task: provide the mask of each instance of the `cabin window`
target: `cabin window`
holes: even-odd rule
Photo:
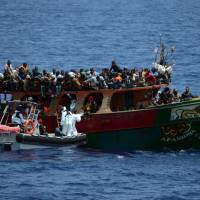
[[[126,91],[124,92],[118,92],[113,95],[111,99],[110,107],[111,111],[115,112],[117,111],[121,111],[130,110],[134,109],[135,105],[134,104],[134,95],[133,91]]]
[[[83,108],[84,112],[92,113],[96,113],[100,108],[102,104],[103,97],[102,93],[92,93],[88,94],[84,101],[84,103]]]
[[[146,90],[138,90],[130,91],[116,92],[111,98],[110,109],[114,112],[119,111],[123,111],[137,109],[144,109],[151,105],[152,101],[155,96],[155,92],[157,91],[153,91],[148,89]]]

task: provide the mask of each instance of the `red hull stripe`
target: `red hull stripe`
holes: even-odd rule
[[[81,122],[77,123],[77,128],[79,132],[88,133],[103,132],[125,130],[136,128],[148,128],[155,127],[156,115],[156,111],[154,110],[141,110],[139,111],[125,112],[106,114],[94,114],[90,116],[84,118]]]

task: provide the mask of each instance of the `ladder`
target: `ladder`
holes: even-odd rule
[[[9,107],[9,105],[6,105],[6,107],[4,109],[2,117],[0,121],[0,124],[2,124],[5,116]]]
[[[35,107],[37,106],[33,104],[33,106],[32,104],[28,115],[27,120],[32,120],[36,126],[37,124],[37,119],[39,114],[39,110]]]
[[[39,111],[36,107],[36,105],[34,104],[32,104],[28,115],[27,120],[32,120],[32,122],[33,122],[36,129],[35,128],[34,134],[39,134],[38,131],[38,122],[37,118],[38,120]]]

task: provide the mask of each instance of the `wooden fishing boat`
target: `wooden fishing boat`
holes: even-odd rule
[[[87,147],[113,150],[142,149],[151,149],[167,147],[179,149],[190,148],[200,148],[200,98],[194,98],[190,100],[162,105],[152,105],[152,99],[161,87],[166,85],[154,85],[154,86],[120,89],[108,89],[84,91],[69,91],[63,92],[59,95],[52,98],[47,111],[43,117],[43,121],[47,128],[47,132],[53,132],[56,127],[58,127],[58,123],[60,116],[60,107],[65,106],[68,102],[67,98],[70,95],[76,98],[76,106],[75,111],[78,113],[82,113],[88,98],[92,96],[97,103],[97,109],[95,113],[85,113],[81,120],[77,125],[77,130],[87,135]],[[17,93],[12,93],[13,97],[19,99],[25,96],[31,96],[36,99],[41,94],[29,92],[25,93],[15,92]]]
[[[70,109],[73,101],[73,111],[77,113],[85,113],[81,121],[77,125],[77,131],[87,135],[87,145],[88,147],[112,150],[146,149],[169,148],[181,149],[188,148],[200,148],[200,98],[195,98],[185,101],[166,103],[161,105],[152,103],[160,88],[167,86],[169,84],[165,80],[171,76],[168,76],[163,82],[154,84],[139,86],[133,86],[130,88],[108,89],[82,90],[67,91],[63,90],[52,96],[50,92],[13,91],[11,92],[13,99],[23,100],[30,96],[36,101],[42,96],[44,102],[42,105],[46,108],[42,117],[43,121],[47,128],[47,132],[53,132],[55,128],[59,126],[60,114],[61,107],[65,106]],[[161,70],[161,76],[164,71],[170,72],[172,64],[169,63],[167,57],[164,52],[165,46],[161,45],[159,59],[155,59],[155,70]],[[93,109],[87,110],[87,106],[90,100],[94,102]]]

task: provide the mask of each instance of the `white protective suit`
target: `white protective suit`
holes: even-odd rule
[[[62,128],[63,126],[62,130],[63,134],[69,136],[77,136],[78,134],[77,130],[75,126],[76,122],[79,122],[81,120],[81,116],[84,114],[72,114],[71,112],[67,112],[67,114],[65,116],[64,120],[62,122]]]
[[[65,119],[66,114],[67,116],[67,112],[66,107],[63,107],[63,108],[61,116],[61,120],[60,125],[63,126]]]

